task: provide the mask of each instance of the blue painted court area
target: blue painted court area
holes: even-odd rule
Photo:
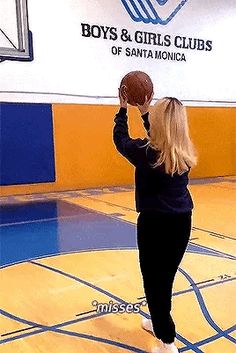
[[[136,225],[114,218],[110,216],[77,206],[61,200],[41,202],[40,201],[1,206],[0,227],[0,239],[1,249],[0,266],[4,266],[20,262],[27,260],[50,255],[96,249],[136,248]],[[221,257],[231,258],[233,256],[205,247],[190,242],[187,251],[189,252]]]
[[[136,247],[135,227],[131,224],[117,220],[102,214],[76,206],[64,201],[51,201],[47,202],[32,202],[13,205],[1,206],[0,230],[1,257],[0,262],[1,266],[5,266],[14,263],[49,255],[93,249],[103,249]]]

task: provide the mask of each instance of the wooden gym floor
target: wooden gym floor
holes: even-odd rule
[[[148,315],[138,264],[135,226],[137,214],[134,210],[134,194],[133,187],[114,187],[109,188],[73,191],[57,193],[14,196],[0,198],[1,210],[0,241],[1,248],[0,349],[2,353],[94,353],[149,352],[155,341],[154,337],[140,328],[140,320]],[[178,332],[176,342],[181,352],[212,353],[233,353],[236,349],[235,263],[236,257],[236,177],[192,181],[190,188],[195,202],[192,234],[187,251],[178,271],[174,285],[172,314],[175,320]],[[111,312],[112,304],[122,305],[126,312]],[[102,310],[98,304],[104,304]]]

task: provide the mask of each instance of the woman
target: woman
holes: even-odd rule
[[[187,187],[189,170],[197,163],[193,145],[189,136],[187,117],[185,108],[179,100],[167,97],[162,99],[155,104],[149,118],[149,107],[152,98],[141,106],[137,105],[140,111],[148,136],[144,139],[132,139],[129,135],[127,121],[127,97],[122,86],[122,94],[119,90],[120,110],[116,115],[113,136],[114,142],[119,152],[135,166],[135,189],[136,209],[139,214],[137,224],[137,238],[139,253],[139,259],[143,280],[143,284],[150,313],[151,320],[143,319],[142,324],[143,328],[154,333],[157,338],[161,340],[161,347],[153,347],[152,353],[177,353],[178,350],[174,343],[176,334],[175,325],[170,313],[173,281],[188,244],[191,230],[191,220],[193,204],[192,199]]]

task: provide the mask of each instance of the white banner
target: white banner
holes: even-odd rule
[[[104,104],[117,103],[117,90],[121,79],[128,71],[141,70],[149,74],[153,80],[156,98],[163,96],[175,96],[191,104],[206,104],[211,101],[213,105],[228,103],[233,105],[236,100],[236,72],[235,68],[236,46],[235,36],[236,30],[236,0],[230,0],[111,0],[29,0],[29,24],[33,35],[34,61],[25,63],[6,61],[0,64],[1,100],[21,100],[59,102],[98,103]]]

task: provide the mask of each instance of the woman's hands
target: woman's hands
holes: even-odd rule
[[[147,98],[149,97],[145,96],[145,101],[143,105],[139,105],[137,102],[137,106],[141,114],[142,115],[146,114],[149,110],[149,107],[153,98],[154,94],[154,91],[149,99]]]
[[[122,87],[118,89],[120,102],[120,107],[127,109],[128,100],[126,90],[127,88],[124,84]]]
[[[127,109],[128,100],[126,90],[127,88],[124,84],[122,87],[118,89],[120,102],[120,107]],[[146,114],[149,110],[149,107],[153,98],[154,94],[153,92],[149,100],[147,96],[145,97],[145,101],[143,105],[139,105],[137,102],[137,106],[141,114],[142,115]]]

